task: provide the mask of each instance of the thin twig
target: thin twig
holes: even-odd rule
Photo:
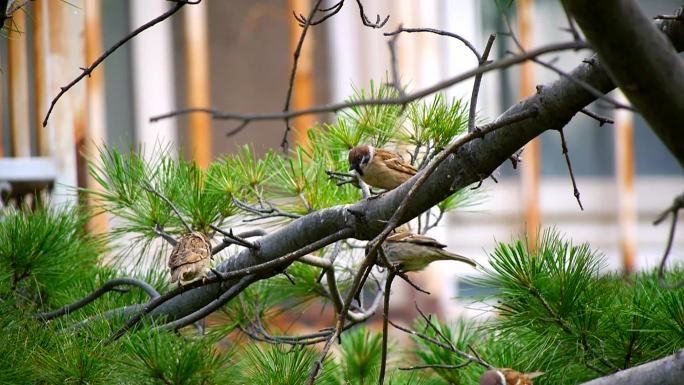
[[[601,127],[605,124],[614,124],[614,120],[611,119],[600,115],[594,112],[593,112],[586,108],[584,108],[579,111],[586,115],[598,121],[599,123],[599,127]]]
[[[157,235],[161,237],[168,242],[171,246],[175,246],[178,242],[177,240],[173,238],[170,234],[166,233],[163,229],[163,227],[158,224],[155,224],[155,226],[153,230]]]
[[[233,234],[232,228],[227,232],[214,225],[210,225],[210,228],[220,233],[235,244],[248,248],[252,250],[259,250],[259,245],[249,241],[241,236]]]
[[[459,35],[454,33],[432,28],[404,28],[400,26],[397,30],[390,32],[385,32],[383,36],[388,36],[397,35],[403,32],[410,33],[417,33],[422,32],[433,33],[438,35],[451,37],[456,39],[462,42],[476,57],[478,62],[481,62],[481,55],[473,45],[466,39]]]
[[[388,344],[388,328],[389,312],[391,288],[392,282],[395,275],[391,272],[389,272],[385,285],[384,302],[383,312],[382,335],[382,345],[381,362],[379,378],[379,384],[382,385],[384,384],[384,380],[387,362]]]
[[[143,281],[132,278],[116,278],[108,281],[94,291],[83,298],[54,311],[46,312],[41,312],[33,315],[34,318],[42,321],[46,321],[65,315],[69,314],[89,304],[107,292],[112,291],[122,285],[127,285],[139,287],[153,299],[159,297],[160,295],[154,287]]]
[[[187,4],[198,4],[201,0],[194,1],[176,0],[176,3],[174,7],[163,14],[144,24],[127,35],[108,49],[89,66],[86,68],[81,68],[82,73],[68,84],[65,86],[61,87],[59,92],[53,99],[42,123],[43,127],[46,127],[49,118],[57,102],[64,94],[81,80],[92,73],[92,71],[110,55],[119,48],[134,37],[144,31],[165,20],[174,14]]]
[[[319,8],[318,11],[322,12],[326,12],[328,13],[320,18],[321,19],[310,21],[312,20],[308,20],[308,25],[311,26],[317,25],[322,23],[339,12],[341,10],[345,0],[341,0],[330,7],[326,8]],[[304,15],[300,14],[296,14],[293,9],[293,14],[295,18],[298,22],[300,27],[304,27],[307,23],[307,19]]]
[[[543,54],[568,50],[585,49],[591,47],[585,42],[572,42],[553,44],[527,51],[519,55],[510,56],[481,67],[477,67],[461,74],[437,83],[420,91],[408,94],[403,98],[373,99],[359,100],[315,106],[313,107],[285,112],[277,112],[254,114],[244,114],[229,112],[224,112],[211,108],[186,108],[155,116],[150,118],[150,122],[154,122],[191,113],[201,113],[208,114],[216,120],[259,121],[280,120],[299,116],[332,112],[337,112],[341,110],[355,107],[385,105],[404,105],[438,92],[470,78],[478,74],[506,68]]]
[[[233,244],[239,244],[232,239],[224,237],[221,243],[212,248],[212,255],[214,255],[221,251],[227,247]],[[252,229],[254,230],[249,230],[241,233],[236,236],[242,239],[249,238],[257,236],[264,236],[268,233],[261,229]]]
[[[468,132],[472,132],[475,128],[475,123],[477,103],[481,80],[482,80],[483,74],[479,74],[475,76],[474,81],[470,102],[470,107],[468,119]],[[486,44],[482,56],[478,60],[480,66],[487,64],[488,57],[492,47],[494,41],[496,37],[496,34],[490,34]]]
[[[577,186],[571,163],[569,156],[567,144],[564,135],[563,127],[559,131],[561,140],[562,152],[565,158],[568,169],[571,179],[573,187],[573,194],[575,197],[581,210],[583,210],[583,206],[580,199],[580,193]]]
[[[397,369],[404,371],[418,370],[425,369],[458,369],[463,368],[471,364],[473,361],[467,361],[460,364],[453,365],[445,364],[432,364],[418,365],[410,367],[400,367]]]
[[[376,22],[371,22],[366,15],[364,10],[363,5],[360,0],[356,0],[359,9],[360,17],[362,21],[364,26],[370,27],[376,29],[382,28],[386,24],[390,17],[388,14],[382,22],[379,13],[376,17]]]
[[[243,210],[257,215],[257,219],[260,219],[276,217],[284,217],[294,219],[300,218],[302,215],[286,212],[281,210],[269,204],[269,208],[265,209],[255,207],[239,200],[233,196],[233,203],[239,208]],[[247,222],[250,220],[242,220]]]
[[[613,107],[617,109],[623,109],[636,112],[633,107],[622,103],[600,91],[588,83],[556,67],[551,64],[533,57],[532,61],[568,79],[583,88],[595,97],[608,103]]]
[[[531,60],[540,65],[555,72],[563,77],[565,77],[586,90],[598,99],[602,99],[615,107],[613,108],[624,109],[634,111],[634,109],[630,106],[625,105],[610,97],[595,88],[588,83],[564,71],[563,71],[549,63],[542,61],[535,57],[531,59]],[[520,52],[525,53],[526,51],[513,30],[508,15],[504,12],[502,12],[503,19],[508,29],[508,34],[512,39]],[[575,39],[576,42],[581,42],[581,40]],[[513,52],[509,51],[509,53],[514,54]]]
[[[568,11],[564,3],[561,3],[566,19],[568,23],[568,27],[565,30],[570,33],[575,41],[579,41],[581,40],[581,36],[578,31],[574,21],[572,17]]]
[[[397,55],[396,50],[396,40],[399,35],[394,35],[387,41],[388,47],[390,54],[390,60],[392,79],[390,86],[395,89],[400,97],[405,97],[405,92],[401,84],[398,67]]]
[[[450,343],[448,344],[443,343],[423,333],[420,333],[416,331],[399,325],[391,321],[388,321],[390,325],[408,334],[413,335],[419,338],[429,342],[444,349],[452,352],[467,360],[478,364],[488,369],[488,370],[495,369],[492,365],[474,356],[462,351],[458,349]]]
[[[658,275],[658,281],[661,286],[670,289],[677,289],[684,286],[684,280],[671,284],[665,283],[665,266],[669,257],[671,250],[678,220],[678,214],[680,209],[684,208],[684,193],[676,197],[672,205],[662,213],[656,221],[654,221],[654,225],[659,225],[671,212],[672,216],[671,224],[668,236],[668,239],[664,253],[659,266]]]
[[[310,23],[321,4],[322,0],[317,0],[311,9],[308,17],[305,21],[295,50],[293,54],[293,62],[289,79],[289,84],[286,96],[285,104],[282,112],[288,112],[289,110],[294,87],[294,82],[298,65],[298,63],[301,51]],[[284,153],[287,153],[288,141],[288,136],[291,129],[289,118],[285,118],[286,129],[281,142],[281,146]]]

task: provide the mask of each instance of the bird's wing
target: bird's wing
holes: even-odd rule
[[[439,242],[433,238],[427,236],[416,234],[409,234],[403,241],[436,248],[443,249],[447,246]]]
[[[399,154],[389,151],[381,149],[376,149],[375,156],[379,156],[385,163],[388,167],[399,172],[411,175],[415,175],[417,172],[416,168],[405,162]]]
[[[209,258],[211,251],[210,245],[204,236],[198,235],[200,233],[193,233],[182,237],[173,249],[169,259],[168,266],[171,268],[176,268],[183,265],[195,263],[203,260]]]

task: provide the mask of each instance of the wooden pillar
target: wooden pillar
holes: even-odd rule
[[[210,70],[209,59],[208,20],[208,2],[204,1],[198,4],[185,7],[182,12],[185,29],[184,33],[185,53],[185,70],[187,82],[186,86],[187,92],[187,107],[211,107]],[[211,142],[211,117],[207,114],[189,114],[189,145],[191,156],[201,168],[206,168],[213,158]]]
[[[12,14],[12,26],[8,39],[8,51],[9,61],[8,65],[9,85],[9,103],[10,155],[14,157],[27,157],[31,156],[30,140],[29,102],[28,77],[27,42],[24,33],[26,29],[26,13],[21,9]]]
[[[313,59],[314,37],[316,27],[310,27],[308,31],[298,59],[298,67],[294,83],[294,88],[291,103],[291,110],[296,110],[311,107],[314,103],[313,68],[314,64]],[[292,10],[299,14],[308,15],[314,2],[307,0],[288,0],[287,16],[289,20],[290,53],[294,53],[299,41],[302,30],[297,21],[292,15]],[[308,128],[312,127],[315,121],[315,115],[304,115],[293,119],[291,124],[293,125],[295,140],[299,143],[305,145],[307,140],[306,132]],[[292,58],[291,56],[290,67],[292,64]]]
[[[85,60],[83,53],[84,21],[83,13],[84,1],[71,0],[67,3],[62,1],[47,1],[48,15],[48,56],[46,60],[48,71],[48,96],[50,100],[59,92],[60,88],[72,81],[80,72],[79,67],[83,67]],[[76,200],[71,189],[77,185],[76,147],[75,140],[84,129],[85,121],[85,82],[80,82],[63,95],[55,107],[48,123],[48,139],[51,144],[52,152],[57,165],[57,179],[53,196],[53,201],[60,202]]]
[[[33,118],[36,129],[36,133],[37,151],[39,156],[48,156],[51,152],[47,130],[42,124],[44,118],[48,108],[47,69],[46,65],[47,55],[47,38],[48,29],[47,0],[35,0],[32,4],[33,28],[33,61],[34,91],[35,105]]]
[[[635,268],[636,240],[637,215],[634,188],[634,142],[633,138],[634,132],[633,115],[629,110],[619,109],[615,113],[615,163],[618,197],[619,242],[623,260],[623,270],[625,275],[632,273]],[[620,91],[618,99],[627,105],[627,100]]]
[[[525,145],[521,164],[522,174],[522,192],[526,233],[531,245],[535,245],[540,224],[539,191],[540,167],[540,142],[538,137]],[[532,7],[534,0],[516,0],[518,20],[518,36],[522,45],[526,49],[532,48],[533,40]],[[527,61],[520,66],[520,76],[519,99],[526,98],[535,92],[535,84],[533,69],[533,62]]]
[[[85,167],[81,172],[85,174],[86,188],[97,190],[103,189],[93,177],[87,174],[87,160],[98,163],[98,147],[102,147],[105,143],[106,135],[106,118],[104,84],[104,66],[99,66],[92,72],[90,77],[85,79],[86,85],[87,115],[87,124],[84,139],[82,144],[83,152],[79,157],[84,157],[83,162],[79,162],[79,167]],[[86,66],[93,62],[103,53],[101,10],[101,0],[88,0],[85,4],[85,50]],[[97,233],[103,233],[108,229],[108,216],[104,213],[91,218],[88,224],[90,230]],[[88,204],[91,208],[97,203],[91,193],[88,197]]]

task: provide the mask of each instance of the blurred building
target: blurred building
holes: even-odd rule
[[[212,107],[241,114],[283,110],[293,52],[300,31],[291,12],[308,14],[310,2],[303,0],[269,0],[204,1],[199,5],[187,6],[172,18],[140,34],[109,57],[90,77],[74,87],[58,102],[45,130],[40,122],[56,92],[80,73],[79,67],[86,65],[132,30],[169,10],[173,4],[164,0],[34,0],[17,20],[19,30],[0,40],[2,79],[2,121],[0,179],[15,185],[53,184],[57,198],[69,200],[67,186],[88,185],[82,154],[93,141],[123,148],[174,142],[202,164],[245,143],[252,143],[261,151],[279,146],[284,128],[283,121],[255,122],[235,136],[225,136],[237,122],[213,120],[196,114],[152,123],[149,118],[191,105]],[[584,210],[580,211],[574,198],[557,131],[542,134],[538,156],[523,155],[524,163],[538,165],[538,177],[523,178],[506,163],[498,173],[499,184],[486,180],[481,192],[486,198],[481,206],[453,214],[432,234],[454,250],[483,262],[495,243],[523,233],[528,222],[554,226],[577,242],[588,242],[605,253],[610,270],[653,268],[661,257],[667,234],[666,224],[655,228],[651,223],[684,187],[681,168],[640,117],[595,103],[588,109],[616,119],[616,124],[597,128],[598,122],[579,113],[565,131]],[[382,33],[403,27],[430,27],[458,33],[481,50],[490,33],[498,33],[491,59],[502,58],[515,48],[496,2],[471,0],[365,1],[368,18],[391,16],[382,30],[363,27],[356,4],[349,0],[339,13],[324,23],[310,28],[301,56],[292,108],[339,101],[352,94],[354,89],[385,78],[389,70],[387,39]],[[454,39],[424,33],[401,35],[397,40],[399,73],[410,90],[421,89],[477,66],[476,59],[462,43]],[[509,10],[516,33],[525,33],[533,46],[568,40],[565,15],[556,0],[517,1]],[[484,75],[478,106],[481,121],[489,121],[532,90],[520,80],[520,67]],[[442,293],[439,302],[452,315],[462,310],[450,298],[465,292],[458,266],[443,262],[426,271],[438,279],[426,279],[429,291]],[[682,5],[679,0],[641,1],[647,15],[665,14]],[[564,71],[574,68],[587,53],[566,52],[547,58]],[[531,86],[552,82],[560,75],[539,66],[533,67]],[[449,97],[470,98],[472,79],[445,90]],[[515,7],[526,7],[531,23],[525,31],[519,30]],[[680,229],[673,248],[674,260],[684,258],[684,235]],[[293,124],[300,133],[314,121],[335,118],[328,115],[296,120]],[[527,198],[538,206],[539,216],[525,203]]]

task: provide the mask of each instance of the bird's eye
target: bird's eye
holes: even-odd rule
[[[361,161],[361,164],[365,165],[366,164],[369,162],[370,158],[368,155],[367,155],[363,156],[363,157]]]

